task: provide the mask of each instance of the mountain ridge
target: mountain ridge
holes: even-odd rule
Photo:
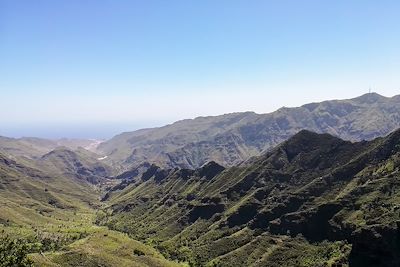
[[[71,139],[67,138],[55,139],[48,139],[33,137],[28,137],[14,138],[10,137],[0,136],[0,151],[6,153],[15,157],[24,157],[32,159],[36,159],[60,147],[67,147],[68,149],[75,150],[82,147],[91,151],[94,152],[96,148],[100,141],[92,139]]]
[[[400,246],[396,240],[400,219],[398,211],[400,167],[400,130],[371,141],[349,142],[327,134],[319,134],[303,130],[268,152],[241,165],[217,171],[215,176],[209,178],[199,175],[199,171],[173,169],[156,171],[146,174],[145,178],[108,193],[106,215],[100,222],[114,229],[126,232],[140,240],[158,240],[158,248],[174,259],[187,259],[195,266],[212,266],[218,262],[221,266],[231,266],[235,264],[242,266],[300,266],[311,261],[315,263],[305,266],[323,266],[329,262],[335,266],[397,266],[400,262],[398,251]],[[267,257],[264,250],[273,249],[278,242],[280,247]],[[337,256],[328,256],[333,249]]]
[[[108,156],[108,161],[122,165],[124,170],[128,170],[146,162],[169,168],[177,167],[193,169],[199,167],[209,161],[215,161],[225,166],[233,166],[263,152],[287,139],[298,131],[305,129],[320,133],[326,132],[346,140],[358,141],[363,139],[368,140],[385,135],[400,127],[400,96],[388,97],[381,96],[375,93],[371,93],[347,100],[332,100],[306,104],[299,107],[291,108],[284,107],[270,113],[258,114],[253,112],[233,113],[217,116],[200,117],[193,119],[179,121],[162,127],[146,129],[132,132],[126,132],[100,144],[97,148],[99,152]]]

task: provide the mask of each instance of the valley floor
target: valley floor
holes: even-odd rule
[[[184,266],[181,264],[166,260],[161,254],[154,249],[130,238],[125,234],[109,230],[104,227],[97,227],[93,226],[92,233],[88,236],[62,248],[60,251],[43,253],[34,253],[29,256],[34,262],[35,266],[95,266],[130,266],[134,267],[159,266],[173,267]]]
[[[56,216],[51,215],[43,220],[51,219],[45,223],[33,224],[0,224],[1,240],[11,240],[11,244],[18,243],[15,249],[8,252],[1,249],[8,247],[4,244],[0,246],[0,266],[11,266],[12,260],[7,263],[5,254],[13,254],[17,257],[21,249],[31,252],[26,257],[26,264],[16,266],[47,266],[51,267],[60,266],[82,266],[86,267],[95,266],[136,266],[140,267],[153,266],[160,266],[172,267],[185,266],[185,264],[175,262],[167,260],[155,249],[131,238],[126,234],[111,230],[106,227],[95,225],[95,210],[88,209],[81,213],[70,213],[65,211],[69,218],[56,218]]]
[[[101,208],[100,198],[103,193],[100,187],[64,174],[54,174],[46,169],[36,168],[29,160],[22,164],[0,154],[0,267],[17,266],[21,267],[28,266],[71,266],[75,267],[82,266],[86,267],[95,266],[109,267],[120,266],[182,266],[182,264],[165,259],[160,253],[150,246],[134,240],[126,234],[110,230],[104,226],[96,226],[97,211]]]

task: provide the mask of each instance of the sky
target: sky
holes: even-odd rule
[[[123,131],[159,126],[182,119],[244,111],[267,113],[284,106],[290,107],[323,100],[353,98],[371,90],[385,96],[400,95],[400,1],[341,0],[333,1],[307,0],[204,0],[200,1],[188,0],[57,0],[0,0],[0,135],[18,137],[22,136],[86,138],[108,138]]]

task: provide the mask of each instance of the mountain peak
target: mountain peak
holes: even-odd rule
[[[290,138],[279,147],[283,148],[286,152],[289,159],[293,158],[300,153],[308,152],[313,151],[326,151],[330,150],[334,146],[346,142],[346,141],[328,134],[321,134],[317,133],[307,130],[302,130]]]
[[[337,137],[324,133],[317,133],[309,130],[303,129],[294,135],[285,142],[291,145],[296,144],[300,144],[304,143],[309,146],[314,143],[320,143],[328,140],[333,141],[331,140],[339,141],[343,141],[343,140]]]
[[[76,153],[65,147],[58,147],[53,150],[43,155],[41,158],[44,159],[51,157],[69,156],[72,157],[72,156],[76,156]]]
[[[210,161],[197,170],[197,174],[198,173],[200,177],[206,177],[207,179],[211,179],[223,171],[225,168],[214,161]]]
[[[374,103],[386,100],[387,99],[386,97],[374,92],[370,93],[368,93],[355,98],[353,100],[357,101],[361,103]]]
[[[292,138],[311,138],[319,135],[321,135],[317,133],[306,129],[303,129],[299,131],[299,132],[292,136]]]

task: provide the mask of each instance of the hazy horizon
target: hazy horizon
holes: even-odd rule
[[[203,1],[199,2],[165,1],[52,1],[47,0],[35,1],[0,1],[0,85],[2,104],[0,135],[16,137],[31,136],[50,138],[109,138],[118,133],[148,127],[162,126],[177,120],[235,112],[252,111],[259,113],[271,112],[283,106],[295,106],[325,100],[354,98],[371,90],[385,96],[400,94],[400,55],[398,45],[400,38],[399,1],[336,1],[331,3],[312,0],[298,2],[276,1]]]
[[[36,125],[25,125],[6,127],[1,129],[0,136],[16,138],[29,137],[35,137],[49,139],[59,139],[63,138],[80,139],[88,139],[105,140],[121,133],[147,128],[161,127],[181,120],[190,119],[194,119],[198,117],[215,116],[238,112],[254,112],[259,114],[263,114],[273,112],[282,107],[297,107],[313,102],[309,102],[294,106],[283,105],[276,109],[265,112],[257,112],[252,110],[234,111],[226,113],[206,115],[201,115],[193,117],[182,118],[170,121],[155,121],[136,123],[138,122],[122,122],[118,123],[112,122],[101,122],[93,124],[73,124],[47,123]],[[324,99],[318,102],[333,100],[342,100],[337,98],[335,99]],[[386,97],[392,97],[396,95],[385,95],[379,94]],[[348,99],[361,96],[361,95],[352,97],[345,99]]]

